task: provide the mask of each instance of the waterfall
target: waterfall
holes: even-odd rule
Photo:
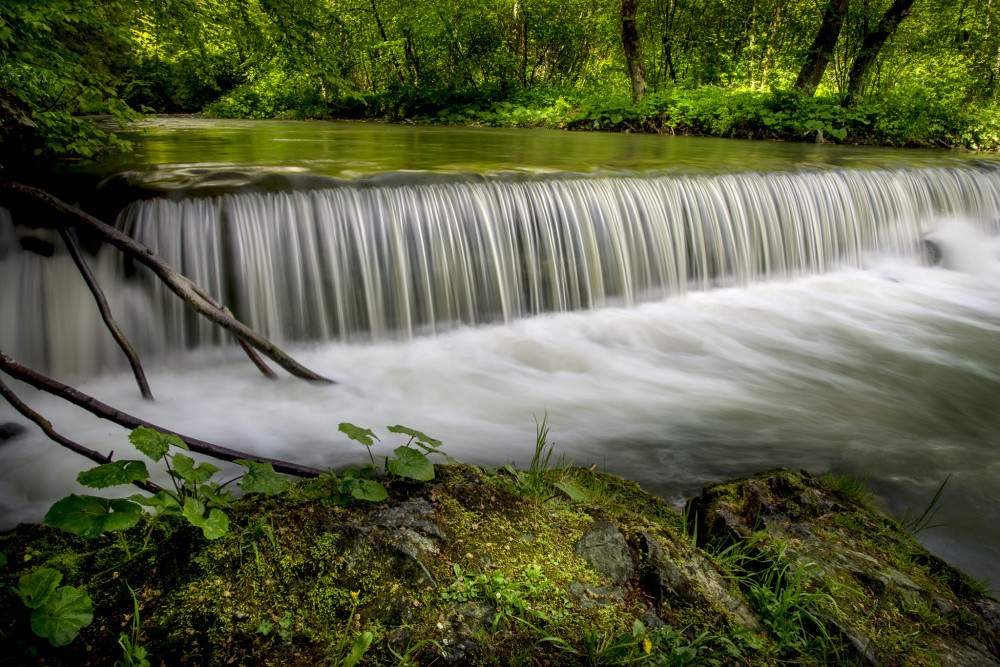
[[[412,179],[408,182],[359,181],[322,189],[281,192],[243,192],[200,198],[161,198],[134,202],[121,215],[119,225],[226,304],[252,326],[275,341],[384,339],[405,338],[468,325],[511,321],[538,313],[636,305],[697,289],[737,285],[859,266],[875,257],[919,255],[924,236],[943,218],[960,217],[993,234],[1000,220],[1000,170],[986,166],[913,169],[853,169],[758,173],[622,175]],[[147,354],[219,344],[224,336],[146,275],[112,277],[116,301]],[[43,358],[48,350],[79,350],[80,344],[51,344],[54,338],[74,335],[57,316],[44,315],[43,322],[6,327],[5,338]],[[21,280],[4,280],[4,301],[45,302],[52,290],[33,257],[23,266],[5,261],[10,276],[31,275],[32,296],[14,295]],[[117,352],[96,342],[106,352],[90,353],[99,363],[114,362]],[[132,273],[131,267],[101,267],[102,275]],[[61,309],[69,300],[90,307],[83,295],[62,297]],[[42,365],[61,364],[50,355]]]

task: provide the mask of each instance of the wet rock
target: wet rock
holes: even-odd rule
[[[615,584],[622,584],[635,573],[635,566],[625,538],[617,527],[608,521],[601,520],[595,522],[577,543],[573,553],[582,558],[598,572],[606,576]]]
[[[727,582],[710,561],[694,549],[681,542],[672,542],[665,545],[670,551],[669,556],[655,537],[645,532],[640,534],[640,550],[643,566],[643,585],[648,594],[661,605],[674,597],[679,597],[692,604],[712,604],[728,612],[744,627],[755,629],[759,628],[759,623],[745,602],[730,591]]]
[[[598,585],[584,584],[575,580],[568,588],[568,592],[584,609],[605,607],[623,602],[625,595],[625,590],[621,587],[610,588]]]
[[[747,542],[760,568],[784,568],[786,584],[797,576],[810,591],[821,591],[831,596],[837,609],[818,607],[812,610],[816,617],[824,619],[830,636],[840,636],[859,662],[866,664],[904,664],[910,661],[911,651],[933,653],[942,665],[1000,665],[1000,603],[976,592],[966,582],[966,577],[929,553],[896,524],[856,498],[849,497],[808,474],[774,470],[742,480],[707,486],[702,495],[689,501],[688,512],[697,524],[700,545]],[[669,581],[670,567],[660,576]]]
[[[0,444],[16,437],[25,431],[25,427],[20,424],[12,422],[0,424]]]

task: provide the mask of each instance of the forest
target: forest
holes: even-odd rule
[[[95,116],[126,121],[147,113],[200,113],[227,118],[333,118],[561,128],[991,150],[1000,145],[998,103],[1000,64],[1000,0],[269,0],[31,0],[1,0],[0,5],[0,64],[5,133],[10,133],[12,113],[31,120],[35,154],[89,156],[125,146]]]

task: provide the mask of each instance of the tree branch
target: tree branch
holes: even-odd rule
[[[113,422],[129,429],[141,426],[168,434],[173,433],[186,443],[191,451],[201,453],[220,460],[229,461],[244,459],[271,464],[276,471],[303,477],[314,477],[324,473],[322,470],[281,460],[256,456],[220,446],[156,425],[123,412],[71,387],[22,366],[0,349],[0,369],[11,377],[24,382],[40,390],[63,399],[99,417]]]
[[[94,297],[105,324],[113,337],[128,359],[143,397],[148,400],[154,400],[138,356],[121,331],[111,312],[107,301],[97,281],[81,253],[71,231],[65,227],[60,227],[59,232],[80,272]]]
[[[186,277],[176,272],[150,249],[117,229],[41,190],[0,177],[0,190],[19,204],[32,208],[43,206],[47,212],[56,214],[58,221],[50,224],[36,222],[36,226],[60,226],[67,225],[89,229],[94,232],[110,245],[145,265],[176,294],[202,315],[231,332],[238,338],[245,341],[284,368],[293,376],[312,381],[331,383],[332,381],[304,367],[271,342],[222,309],[211,297]]]
[[[54,430],[50,422],[29,407],[0,379],[0,393],[8,403],[24,416],[37,424],[48,437],[60,445],[80,455],[90,459],[102,465],[111,462],[111,455],[106,456],[96,451],[85,447],[63,436]],[[163,489],[152,482],[137,480],[132,483],[142,489],[154,494]]]

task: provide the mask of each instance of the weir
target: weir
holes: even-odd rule
[[[737,285],[827,271],[891,256],[919,256],[924,236],[944,218],[960,218],[992,235],[1000,223],[1000,169],[982,165],[916,169],[825,169],[762,173],[514,176],[343,181],[329,188],[272,192],[236,192],[208,197],[163,197],[133,202],[121,215],[117,224],[222,301],[259,332],[279,342],[407,338],[468,325],[511,321],[538,313],[636,305],[697,289]],[[15,356],[42,368],[117,363],[115,350],[66,323],[92,307],[88,297],[66,289],[75,281],[63,264],[21,252],[8,252],[3,278],[3,297],[26,321],[7,323],[1,334]],[[104,256],[98,270],[123,323],[129,323],[142,353],[157,354],[222,343],[222,332],[197,317],[161,286]],[[43,309],[39,321],[27,322],[40,303]],[[91,342],[103,351],[86,351]]]

